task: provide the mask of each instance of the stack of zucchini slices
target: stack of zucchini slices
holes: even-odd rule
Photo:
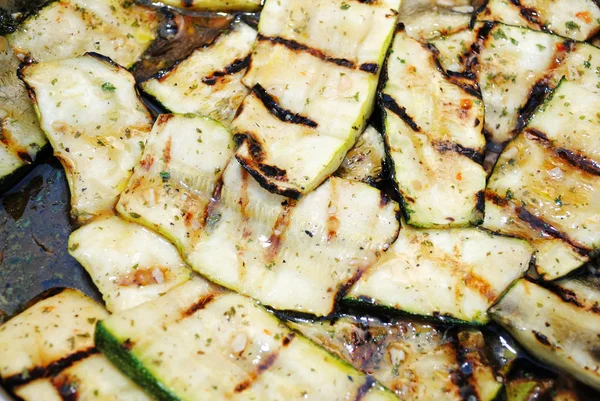
[[[75,290],[52,290],[0,327],[0,377],[4,385],[22,400],[389,400],[492,400],[501,396],[508,369],[499,369],[487,351],[484,325],[493,320],[505,328],[530,354],[600,390],[600,287],[596,277],[571,273],[592,259],[600,241],[600,144],[594,129],[600,125],[600,50],[587,42],[600,28],[600,9],[593,1],[487,1],[480,4],[457,0],[447,7],[428,0],[363,0],[163,1],[165,6],[195,11],[262,11],[257,29],[238,19],[212,43],[151,78],[137,82],[129,70],[156,37],[159,17],[153,9],[118,0],[69,1],[48,4],[0,43],[2,96],[15,98],[10,106],[1,105],[0,175],[7,176],[34,159],[47,140],[65,168],[71,192],[71,215],[80,227],[69,238],[69,252],[87,270],[102,295],[106,309]],[[168,113],[152,118],[139,93],[158,101]],[[343,310],[383,312],[387,319],[339,313]],[[509,391],[510,401],[529,400]]]

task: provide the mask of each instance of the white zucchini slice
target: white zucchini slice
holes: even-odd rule
[[[558,68],[554,71],[555,79],[559,81],[563,78],[570,82],[578,85],[578,86],[596,94],[600,95],[600,76],[597,71],[600,71],[600,50],[598,47],[585,43],[578,42],[572,45],[572,49],[566,56]]]
[[[80,221],[84,221],[94,216],[112,211],[118,196],[125,187],[134,167],[141,155],[146,138],[151,129],[152,117],[136,94],[134,78],[127,70],[99,56],[89,54],[78,58],[27,65],[20,69],[20,76],[28,86],[40,119],[41,126],[48,137],[56,155],[65,168],[71,192],[72,215]]]
[[[524,240],[492,235],[478,229],[418,230],[405,226],[401,231],[398,239],[383,257],[364,273],[348,294],[348,301],[372,304],[395,309],[412,314],[483,324],[489,320],[487,309],[497,301],[512,282],[521,276],[528,268],[532,252],[531,247]]]
[[[384,179],[383,175],[384,163],[386,156],[384,140],[382,134],[378,132],[375,128],[369,125],[361,135],[352,149],[347,154],[340,167],[336,172],[335,175],[341,178],[362,182],[371,185],[376,186],[381,183]]]
[[[255,30],[241,22],[234,24],[231,30],[223,34],[210,46],[200,48],[194,51],[189,57],[173,67],[170,71],[160,73],[158,77],[145,81],[141,85],[144,91],[156,98],[161,104],[174,113],[194,113],[207,116],[229,125],[242,101],[249,91],[241,82],[243,76],[249,63],[251,50],[257,35]]]
[[[449,72],[466,73],[471,60],[472,50],[472,46],[477,42],[479,30],[484,26],[479,22],[473,29],[465,29],[449,35],[437,37],[427,42],[435,46],[439,53],[438,59],[443,68]]]
[[[367,377],[289,329],[257,303],[241,295],[230,293],[216,292],[203,281],[192,280],[157,299],[103,320],[96,328],[96,343],[103,353],[123,371],[160,400],[188,400],[201,398],[207,400],[341,400],[363,400],[373,384]]]
[[[122,0],[70,0],[66,1],[55,1],[43,8],[24,22],[15,33],[9,35],[9,41],[15,52],[22,58],[30,57],[39,62],[64,59],[82,55],[87,52],[98,52],[126,67],[134,64],[155,38],[158,25],[158,16],[154,11]]]
[[[138,224],[126,221],[118,217],[114,216],[104,219],[97,219],[72,233],[69,239],[69,253],[78,260],[87,271],[102,294],[108,310],[114,313],[131,308],[158,297],[189,279],[191,272],[173,245],[161,236]]]
[[[18,78],[16,72],[20,63],[8,45],[6,38],[0,37],[0,181],[20,167],[30,163],[35,159],[39,150],[47,144],[47,140],[40,128],[35,112],[24,85]]]
[[[519,120],[521,113],[527,104],[538,83],[543,84],[540,93],[544,91],[547,83],[543,80],[550,69],[554,67],[557,60],[562,58],[566,49],[559,37],[527,29],[497,24],[491,28],[484,39],[478,58],[477,75],[485,106],[485,129],[493,143],[502,144],[513,138],[518,128],[522,128],[524,121]]]
[[[119,202],[118,210],[124,217],[144,224],[165,234],[176,243],[186,260],[195,271],[226,287],[251,296],[272,307],[325,315],[332,311],[337,296],[393,242],[398,230],[397,205],[376,189],[364,184],[334,177],[298,203],[266,191],[231,157],[234,151],[229,132],[216,122],[202,117],[164,116],[159,118],[140,165]]]
[[[398,32],[395,38],[387,72],[388,79],[383,90],[382,103],[385,114],[385,135],[392,166],[393,177],[402,198],[407,222],[412,225],[422,227],[447,227],[466,226],[479,223],[483,218],[482,203],[486,174],[481,164],[485,147],[485,138],[483,134],[484,106],[474,89],[452,79],[437,67],[435,50],[411,38],[405,32]]]
[[[53,374],[72,363],[93,353],[94,341],[92,335],[96,321],[105,318],[108,314],[102,307],[76,290],[64,289],[38,302],[25,311],[0,326],[0,376],[7,387],[24,384],[35,379]]]
[[[503,0],[488,0],[486,6],[478,16],[479,19],[501,22],[512,25],[516,25],[538,30],[547,30],[572,39],[583,41],[594,35],[600,28],[600,9],[597,2],[590,0],[522,0],[517,1]]]
[[[253,91],[244,101],[232,126],[234,133],[242,143],[235,156],[264,188],[276,193],[295,198],[312,191],[339,167],[344,157],[364,128],[373,109],[379,73],[393,32],[399,0],[387,0],[372,2],[322,0],[316,1],[284,1],[268,0],[262,12],[259,28],[259,38],[252,55],[251,64],[243,83]]]
[[[550,290],[523,279],[517,282],[491,311],[493,319],[506,328],[524,348],[536,357],[554,367],[563,370],[596,389],[600,389],[600,362],[598,356],[598,339],[600,335],[600,315],[598,310],[590,309],[564,298]],[[575,299],[585,295],[574,290]],[[599,291],[596,285],[595,294]]]
[[[14,394],[24,401],[36,401],[40,400],[49,401],[64,401],[59,391],[55,388],[50,379],[42,378],[44,379],[37,379],[27,384],[21,386],[14,389]]]
[[[482,333],[476,330],[464,330],[457,333],[425,324],[403,321],[396,321],[386,324],[372,318],[343,317],[332,321],[327,320],[315,321],[287,322],[291,327],[363,372],[367,372],[388,388],[394,391],[399,399],[430,401],[462,401],[471,395],[482,401],[491,401],[503,386],[497,381],[493,370],[485,356],[484,341]]]
[[[260,10],[263,2],[263,0],[161,0],[160,3],[177,8],[204,11],[242,11],[251,12]]]
[[[458,32],[469,29],[471,23],[473,8],[471,0],[454,0],[448,1],[426,0],[404,0],[401,4],[398,19],[404,26],[404,29],[409,36],[421,42],[425,42],[438,38],[448,37]]]
[[[593,154],[596,138],[587,139],[592,121],[597,121],[596,108],[581,101],[581,97],[577,99],[578,110],[571,107],[564,91],[569,91],[573,86],[564,82],[553,98],[536,113],[526,130],[508,145],[500,157],[488,184],[486,192],[486,212],[484,227],[495,232],[531,239],[537,249],[536,264],[538,273],[549,280],[561,277],[579,266],[588,259],[588,255],[600,245],[600,221],[598,212],[600,208],[600,180]],[[596,94],[575,92],[593,102]],[[561,244],[558,248],[545,241]],[[576,118],[571,118],[570,113],[576,111]],[[538,131],[530,127],[535,127],[549,132]]]

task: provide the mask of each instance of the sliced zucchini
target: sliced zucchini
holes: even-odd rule
[[[334,177],[298,202],[271,193],[261,187],[231,156],[234,150],[229,132],[215,121],[203,117],[163,116],[158,120],[141,162],[119,202],[118,210],[124,217],[144,224],[167,235],[179,248],[192,269],[223,286],[251,296],[272,307],[325,315],[333,310],[335,300],[395,239],[399,227],[395,215],[399,207],[378,190],[367,185]]]
[[[347,316],[335,320],[307,321],[293,321],[288,323],[291,327],[358,369],[371,375],[388,388],[393,390],[399,399],[430,401],[462,401],[471,395],[482,401],[488,401],[494,398],[503,385],[496,380],[494,373],[485,356],[483,333],[475,330],[451,331],[424,324],[406,321],[396,321],[385,323],[373,318],[356,318]]]
[[[4,384],[9,388],[29,382],[38,378],[51,376],[76,361],[84,358],[94,351],[94,341],[92,335],[96,321],[105,318],[108,314],[102,307],[76,290],[67,289],[57,292],[38,302],[28,309],[0,326],[0,376]]]
[[[156,122],[145,148],[145,151],[117,205],[117,210],[124,218],[144,225],[166,236],[184,255],[192,247],[197,231],[201,230],[207,218],[204,214],[210,204],[211,198],[219,186],[221,175],[234,153],[235,147],[231,134],[223,125],[209,118],[192,115],[161,115]]]
[[[581,41],[588,39],[600,29],[600,9],[594,0],[521,0],[517,1],[507,0],[488,0],[486,6],[478,16],[479,19],[501,22],[512,25],[516,25],[538,30],[550,31],[562,36]]]
[[[477,75],[485,106],[485,129],[493,143],[502,144],[512,139],[525,122],[521,116],[532,96],[538,96],[545,93],[550,82],[544,79],[549,71],[564,55],[566,48],[562,43],[562,39],[556,36],[528,29],[497,24],[491,28],[482,29],[483,42],[478,56]]]
[[[80,221],[112,211],[118,196],[125,187],[135,165],[141,156],[146,138],[151,129],[152,117],[136,94],[134,77],[125,69],[98,55],[88,54],[77,58],[27,65],[20,69],[20,75],[29,88],[42,128],[48,137],[56,155],[65,168],[71,192],[72,215]]]
[[[22,59],[31,58],[39,62],[65,59],[82,55],[87,52],[96,52],[104,55],[127,68],[134,64],[155,38],[158,25],[158,16],[154,11],[134,4],[130,1],[116,0],[69,0],[53,2],[30,17],[13,33],[8,36],[9,41],[15,52]]]
[[[201,398],[205,400],[311,400],[363,400],[373,383],[367,377],[289,329],[254,301],[238,294],[217,292],[204,282],[193,279],[159,298],[103,320],[96,327],[96,343],[102,352],[125,373],[146,389],[158,400],[188,400]],[[372,399],[387,399],[379,394]]]
[[[593,102],[596,95],[585,91],[581,92],[571,84],[563,83],[551,100],[537,112],[524,132],[509,144],[500,157],[489,181],[486,193],[486,213],[484,227],[493,231],[530,239],[536,248],[536,267],[539,274],[549,280],[563,276],[587,261],[590,253],[600,246],[600,221],[598,213],[600,206],[600,177],[594,159],[586,156],[596,157],[591,146],[596,146],[596,138],[586,138],[590,133],[591,121],[597,121],[596,108],[583,102],[581,96]],[[574,99],[572,95],[577,96],[577,109],[571,109],[567,97]],[[576,112],[576,117],[571,119],[570,112]],[[576,92],[567,94],[571,90]]]
[[[391,308],[418,315],[447,318],[477,324],[484,324],[489,320],[487,309],[497,301],[512,282],[521,276],[529,266],[532,250],[525,240],[492,235],[478,229],[418,230],[406,226],[401,229],[398,239],[384,256],[364,273],[347,295],[350,302],[369,303]]]
[[[169,6],[183,9],[187,9],[205,11],[242,11],[251,12],[260,10],[263,2],[263,0],[190,0],[161,0],[160,2]]]
[[[449,35],[437,37],[428,41],[438,50],[439,54],[438,59],[442,67],[449,72],[466,73],[472,58],[472,47],[477,43],[478,35],[483,26],[480,22],[472,29],[465,29]]]
[[[557,81],[563,78],[570,82],[578,85],[578,86],[596,94],[600,95],[600,76],[597,71],[600,71],[600,48],[584,43],[579,42],[572,45],[570,52],[566,56],[558,68],[554,72]]]
[[[19,65],[19,61],[14,54],[7,41],[4,37],[0,37],[0,181],[21,167],[34,161],[39,150],[47,144],[46,138],[39,126],[35,112],[24,85],[18,78],[16,72]]]
[[[243,81],[246,86],[253,88],[251,94],[245,99],[233,124],[233,131],[242,143],[235,156],[265,189],[294,199],[312,191],[339,167],[344,157],[364,128],[373,109],[379,73],[393,32],[399,0],[385,0],[374,2],[340,2],[336,0],[302,1],[286,1],[267,0],[261,16],[258,41],[253,52],[250,68]]]
[[[600,278],[593,276],[581,276],[578,277],[563,279],[556,281],[551,284],[552,290],[557,294],[565,301],[571,303],[592,313],[598,313],[600,310]]]
[[[64,401],[64,400],[58,390],[53,385],[51,380],[46,378],[36,379],[29,383],[14,389],[14,394],[24,401],[36,401],[40,400],[49,401]]]
[[[368,126],[358,139],[355,145],[347,154],[339,169],[336,171],[335,175],[341,178],[362,182],[371,185],[376,186],[384,180],[383,174],[384,162],[386,156],[383,136],[373,126]]]
[[[156,298],[189,279],[191,272],[174,246],[161,236],[136,223],[128,222],[118,217],[114,216],[109,218],[95,220],[72,233],[69,239],[69,253],[78,260],[87,271],[102,294],[108,310],[112,312],[119,312]]]
[[[406,33],[411,37],[422,42],[426,42],[433,39],[438,38],[448,37],[456,33],[470,28],[473,8],[471,4],[472,0],[454,0],[441,2],[434,0],[404,0],[401,4],[398,19],[404,26]]]
[[[230,124],[243,99],[249,92],[241,81],[248,65],[251,51],[257,34],[255,30],[241,22],[235,23],[230,31],[221,35],[212,45],[195,50],[190,56],[167,72],[161,73],[158,77],[145,81],[141,85],[145,92],[153,96],[164,106],[169,110],[176,113],[195,113],[214,118],[226,125]]]
[[[408,224],[421,227],[448,227],[465,226],[479,223],[483,217],[481,200],[485,188],[486,174],[481,164],[486,142],[482,132],[483,126],[484,106],[474,89],[454,80],[443,71],[438,68],[435,49],[420,43],[403,32],[398,32],[395,37],[391,56],[388,61],[387,79],[381,100],[384,109],[386,142],[392,165],[393,177],[402,198]]]
[[[507,329],[523,347],[536,357],[554,367],[563,370],[596,389],[600,389],[600,362],[598,358],[598,339],[600,335],[600,315],[597,309],[589,309],[532,282],[522,279],[517,282],[491,311],[492,318]],[[575,299],[586,295],[572,288]]]

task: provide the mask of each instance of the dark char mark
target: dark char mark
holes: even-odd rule
[[[353,69],[356,68],[355,63],[349,60],[342,58],[336,58],[326,55],[322,50],[316,49],[310,47],[290,39],[286,39],[279,37],[269,37],[259,34],[257,39],[260,41],[270,41],[270,42],[282,45],[293,51],[299,51],[308,53],[324,61],[333,63],[340,66]]]
[[[255,163],[254,160],[244,158],[237,154],[235,155],[236,159],[249,174],[264,188],[270,192],[276,193],[295,200],[299,199],[302,195],[298,190],[291,188],[283,188],[270,181],[269,178],[262,174],[262,171],[260,170],[260,166]]]
[[[421,132],[421,128],[415,123],[411,116],[408,115],[405,108],[398,105],[394,98],[384,93],[381,97],[382,106],[387,109],[391,111],[402,119],[413,131],[417,132]]]
[[[367,376],[365,382],[358,388],[354,401],[359,401],[363,399],[368,393],[375,384],[375,380],[370,376]],[[351,380],[350,377],[349,375],[349,380]]]
[[[214,294],[210,294],[206,296],[201,298],[192,305],[186,310],[181,314],[185,317],[189,316],[193,314],[197,311],[204,309],[208,304],[214,300]]]
[[[550,86],[547,78],[543,78],[535,84],[531,90],[526,104],[521,109],[517,121],[515,132],[521,131],[527,124],[536,110],[546,99],[548,95],[552,92],[553,88]]]
[[[451,142],[447,141],[440,142],[434,143],[435,148],[441,153],[450,152],[454,152],[462,155],[470,159],[479,164],[482,164],[484,159],[484,154],[474,149],[468,148],[456,143]]]
[[[533,8],[526,7],[521,4],[520,0],[509,0],[511,3],[520,9],[520,14],[528,21],[533,24],[537,25],[540,29],[544,29],[544,25],[539,21],[539,15],[538,11]]]
[[[284,122],[307,126],[313,128],[317,128],[318,123],[309,118],[282,108],[274,97],[267,93],[265,89],[260,84],[256,84],[252,90],[253,92],[268,110],[269,112],[280,120]]]
[[[211,75],[206,77],[202,79],[202,82],[208,85],[215,85],[219,78],[237,73],[242,71],[248,67],[250,63],[250,54],[248,56],[242,59],[237,59],[220,71],[214,71]]]
[[[553,151],[562,159],[573,166],[590,174],[595,175],[600,175],[600,164],[595,161],[569,149],[558,148]],[[546,142],[551,143],[551,141],[547,138],[546,134],[538,130],[529,128],[526,130],[526,134],[530,134]]]
[[[7,377],[3,382],[6,387],[10,389],[30,382],[36,379],[55,376],[61,371],[71,366],[76,362],[99,352],[96,348],[92,347],[85,350],[79,351],[54,362],[45,367],[36,367],[26,372]]]
[[[270,354],[261,361],[254,372],[251,373],[249,378],[243,381],[236,385],[234,389],[235,393],[240,393],[246,390],[252,386],[255,381],[259,378],[261,374],[268,370],[275,362],[279,356],[279,352],[277,351]],[[287,336],[286,338],[289,340],[286,346],[296,337],[292,336]]]
[[[471,377],[473,373],[473,364],[468,357],[469,350],[462,347],[458,338],[458,334],[455,330],[451,330],[451,339],[450,344],[455,354],[456,360],[458,364],[458,369],[452,371],[452,382],[457,386],[462,400],[480,400],[478,393],[472,383]]]
[[[53,379],[52,382],[53,386],[55,387],[63,401],[77,401],[79,398],[78,387],[78,383],[72,380],[69,376],[64,374],[60,374],[60,375]]]
[[[463,73],[449,72],[444,69],[441,63],[439,50],[432,44],[429,43],[422,46],[430,52],[434,63],[438,71],[443,75],[445,79],[462,89],[466,93],[479,99],[483,98],[476,84],[473,81],[473,85],[466,82],[471,80],[476,76],[469,72]]]
[[[531,330],[534,335],[537,341],[538,341],[544,345],[547,346],[551,346],[551,344],[547,337],[543,334],[535,330]]]

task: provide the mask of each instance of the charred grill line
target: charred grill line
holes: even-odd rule
[[[307,126],[311,128],[316,128],[319,124],[309,118],[296,113],[294,113],[289,110],[282,108],[274,97],[267,93],[267,92],[260,84],[256,84],[252,89],[253,92],[271,114],[283,122]]]
[[[242,71],[248,67],[250,63],[250,55],[248,55],[242,59],[237,59],[223,69],[219,71],[215,71],[210,75],[206,77],[202,78],[202,82],[210,86],[215,85],[220,78],[237,73]]]
[[[475,149],[465,147],[460,144],[447,141],[443,141],[439,142],[434,142],[433,144],[436,149],[441,153],[450,152],[454,152],[466,157],[470,159],[479,164],[482,164],[484,159],[484,154],[481,152]]]
[[[368,393],[373,386],[374,386],[376,382],[375,381],[371,376],[367,376],[365,382],[358,388],[354,401],[359,401],[363,399]]]
[[[384,93],[381,95],[382,106],[395,114],[403,120],[413,131],[417,132],[421,132],[421,128],[415,123],[411,116],[408,115],[405,108],[398,105],[394,98]]]

